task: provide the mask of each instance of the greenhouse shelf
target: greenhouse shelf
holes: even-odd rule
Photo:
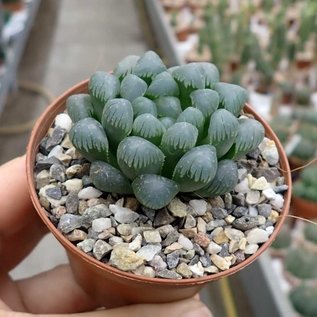
[[[19,33],[15,35],[10,44],[7,51],[7,57],[5,63],[3,67],[4,71],[0,76],[0,116],[4,108],[6,100],[11,88],[15,85],[16,81],[16,77],[17,69],[21,59],[28,37],[40,4],[41,0],[29,0],[25,2],[25,7],[24,9],[26,16],[23,29]],[[0,7],[1,9],[1,2]]]

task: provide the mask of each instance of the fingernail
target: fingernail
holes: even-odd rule
[[[193,310],[187,312],[180,317],[212,317],[212,315],[210,311],[209,311],[207,307],[203,306],[198,308],[197,308]]]

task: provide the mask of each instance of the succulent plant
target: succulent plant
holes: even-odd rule
[[[113,74],[98,71],[92,75],[89,82],[89,94],[72,95],[67,101],[67,110],[74,124],[70,132],[70,139],[77,150],[91,162],[91,178],[94,185],[102,191],[123,194],[134,194],[141,203],[150,208],[159,209],[167,205],[177,193],[184,192],[209,197],[223,194],[232,190],[238,181],[237,164],[233,161],[258,147],[264,136],[264,128],[259,122],[246,116],[240,116],[248,96],[246,90],[240,86],[219,82],[219,72],[215,65],[208,63],[193,63],[167,69],[157,54],[149,50],[142,57],[130,56],[123,59],[116,67]]]
[[[309,223],[305,226],[304,231],[304,235],[305,239],[309,241],[315,243],[313,244],[317,244],[317,228],[316,224],[310,223]],[[316,218],[315,221],[313,222],[316,222]]]
[[[301,197],[308,200],[315,202],[317,202],[317,166],[309,166],[305,168],[304,168],[300,174],[299,178],[295,183],[293,189],[293,194],[298,197]]]
[[[292,239],[291,236],[291,232],[289,228],[290,227],[283,226],[281,230],[275,239],[271,246],[272,248],[280,250],[285,249],[286,249],[289,247],[290,247]]]
[[[285,266],[286,270],[296,277],[303,280],[310,279],[317,279],[317,255],[306,250],[302,249],[291,249],[288,253],[285,259]]]
[[[289,295],[290,300],[293,306],[298,313],[305,317],[316,317],[317,315],[317,300],[316,302],[317,294],[317,287],[314,285],[310,285],[306,283],[303,283],[291,291]]]

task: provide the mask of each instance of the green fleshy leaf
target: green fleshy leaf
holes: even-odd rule
[[[224,109],[218,109],[212,114],[208,130],[208,134],[207,138],[209,144],[213,144],[217,150],[217,156],[221,157],[227,153],[230,149],[235,141],[239,128],[239,122],[237,118],[230,112]]]
[[[173,96],[178,97],[179,93],[179,89],[177,84],[171,74],[166,71],[159,74],[154,78],[147,91],[146,94],[147,95],[152,98],[157,98],[161,96]]]
[[[134,118],[144,113],[148,113],[154,115],[152,116],[157,117],[157,113],[156,104],[151,100],[145,97],[141,96],[133,100],[132,105],[134,114]]]
[[[181,113],[177,119],[177,122],[186,122],[190,123],[195,126],[198,129],[200,136],[203,132],[205,123],[205,119],[202,113],[199,109],[192,107],[188,107]]]
[[[95,186],[97,188],[102,191],[111,193],[126,194],[132,194],[133,192],[130,182],[121,172],[121,171],[115,168],[109,164],[101,161],[96,161],[91,164],[90,171],[90,176],[91,180]]]
[[[122,98],[114,98],[116,99],[109,100],[105,106],[102,115],[101,123],[107,134],[112,145],[116,146],[123,139],[130,134],[132,130],[133,120],[133,111],[131,103],[127,100]]]
[[[122,81],[120,91],[120,96],[132,102],[136,99],[136,98],[144,95],[147,89],[147,85],[145,81],[137,76],[132,74],[128,74]]]
[[[167,70],[167,72],[168,72],[172,75],[174,71],[180,67],[181,66],[171,66],[173,67],[169,67]]]
[[[109,146],[107,137],[105,132],[102,126],[99,122],[92,118],[84,118],[77,122],[72,128],[69,133],[70,139],[76,149],[86,158],[91,161],[97,160],[108,161],[108,156]]]
[[[173,175],[173,180],[177,182],[180,188],[180,192],[192,192],[200,189],[208,184],[215,176],[217,169],[218,163],[217,159],[216,150],[212,145],[203,145],[201,146],[195,147],[190,150],[181,157],[175,168]]]
[[[218,82],[220,77],[218,68],[213,64],[212,63],[204,62],[198,62],[195,64],[199,65],[201,73],[202,73],[204,79],[205,87],[212,88]]]
[[[182,110],[179,99],[177,97],[167,96],[163,96],[156,99],[156,103],[158,115],[160,117],[168,117],[173,118],[176,120],[182,111]]]
[[[179,86],[180,92],[180,98],[182,106],[185,107],[190,104],[190,96],[191,92],[197,89],[201,89],[205,88],[205,80],[200,68],[197,63],[192,63],[183,65],[174,70],[172,74]]]
[[[235,158],[238,158],[256,149],[263,139],[265,134],[265,130],[261,123],[254,119],[239,119],[239,127],[238,132],[235,143]]]
[[[229,160],[225,160],[218,162],[218,168],[215,176],[211,182],[201,189],[196,192],[199,196],[206,197],[213,197],[217,196],[222,195],[233,190],[238,182],[238,170],[237,166],[233,161]]]
[[[166,71],[166,67],[159,56],[154,52],[152,51],[147,51],[144,55],[140,57],[140,58],[136,64],[133,73],[138,76],[148,81],[148,79],[152,79],[161,72]]]
[[[160,121],[164,126],[166,130],[170,127],[175,123],[175,119],[168,117],[163,117],[159,119]]]
[[[67,112],[74,123],[82,119],[90,117],[93,117],[94,111],[91,101],[91,97],[87,94],[78,94],[70,96],[67,100],[66,103]]]
[[[165,157],[163,153],[158,147],[146,140],[140,137],[135,136],[131,136],[124,139],[119,145],[117,151],[117,159],[121,170],[129,179],[133,179],[139,175],[144,174],[160,174],[164,161]]]
[[[91,76],[89,81],[88,88],[95,114],[100,121],[102,112],[105,105],[108,100],[115,98],[119,94],[120,88],[120,83],[117,77],[113,75],[106,72],[101,71],[97,71]]]
[[[132,73],[137,62],[140,58],[140,56],[133,55],[129,55],[122,59],[117,65],[113,73],[116,76],[121,80],[128,74]]]
[[[138,176],[133,182],[132,186],[134,193],[139,202],[146,207],[153,209],[160,209],[168,205],[173,198],[174,198],[179,191],[177,183],[167,178],[158,175],[148,174]]]
[[[219,105],[219,96],[217,92],[213,90],[209,89],[199,89],[194,91],[190,94],[191,102],[193,106],[201,111],[205,118],[209,118],[212,113],[216,111]]]
[[[144,113],[146,114],[142,114],[136,118],[133,124],[133,129],[132,131],[133,135],[141,137],[147,140],[156,145],[159,145],[163,134],[166,130],[163,124],[156,118],[153,115]]]
[[[239,116],[240,113],[248,99],[248,94],[247,90],[237,85],[225,83],[216,83],[214,86],[214,91],[215,89],[218,93],[220,98],[220,106],[224,108],[232,113],[236,116]]]
[[[298,286],[294,288],[290,291],[289,296],[290,300],[296,311],[297,312],[302,316],[312,317],[316,317],[317,315],[317,300],[316,302],[317,294],[317,289],[316,285],[308,283],[303,283]]]

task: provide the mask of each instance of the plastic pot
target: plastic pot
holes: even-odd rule
[[[65,248],[75,277],[77,281],[85,291],[99,301],[102,306],[106,297],[108,302],[113,300],[113,306],[117,306],[124,303],[131,303],[168,302],[188,298],[199,292],[205,284],[214,281],[237,272],[253,262],[256,259],[267,249],[279,232],[289,210],[291,194],[291,179],[288,161],[281,145],[275,134],[265,121],[261,118],[252,110],[250,106],[246,105],[244,110],[252,115],[264,125],[267,136],[275,141],[279,151],[281,168],[284,170],[285,181],[289,188],[284,197],[285,203],[278,222],[276,224],[275,229],[269,240],[261,246],[257,252],[241,263],[233,267],[228,270],[204,277],[179,280],[170,280],[159,278],[149,278],[142,276],[138,276],[131,273],[121,271],[109,265],[103,263],[86,254],[80,250],[62,235],[48,218],[45,211],[41,206],[38,198],[34,182],[33,169],[38,148],[40,142],[45,135],[55,119],[56,115],[64,111],[66,99],[71,95],[79,93],[87,93],[88,80],[85,80],[67,91],[50,105],[38,120],[32,132],[27,151],[27,175],[30,194],[34,205],[40,217],[53,234]]]

